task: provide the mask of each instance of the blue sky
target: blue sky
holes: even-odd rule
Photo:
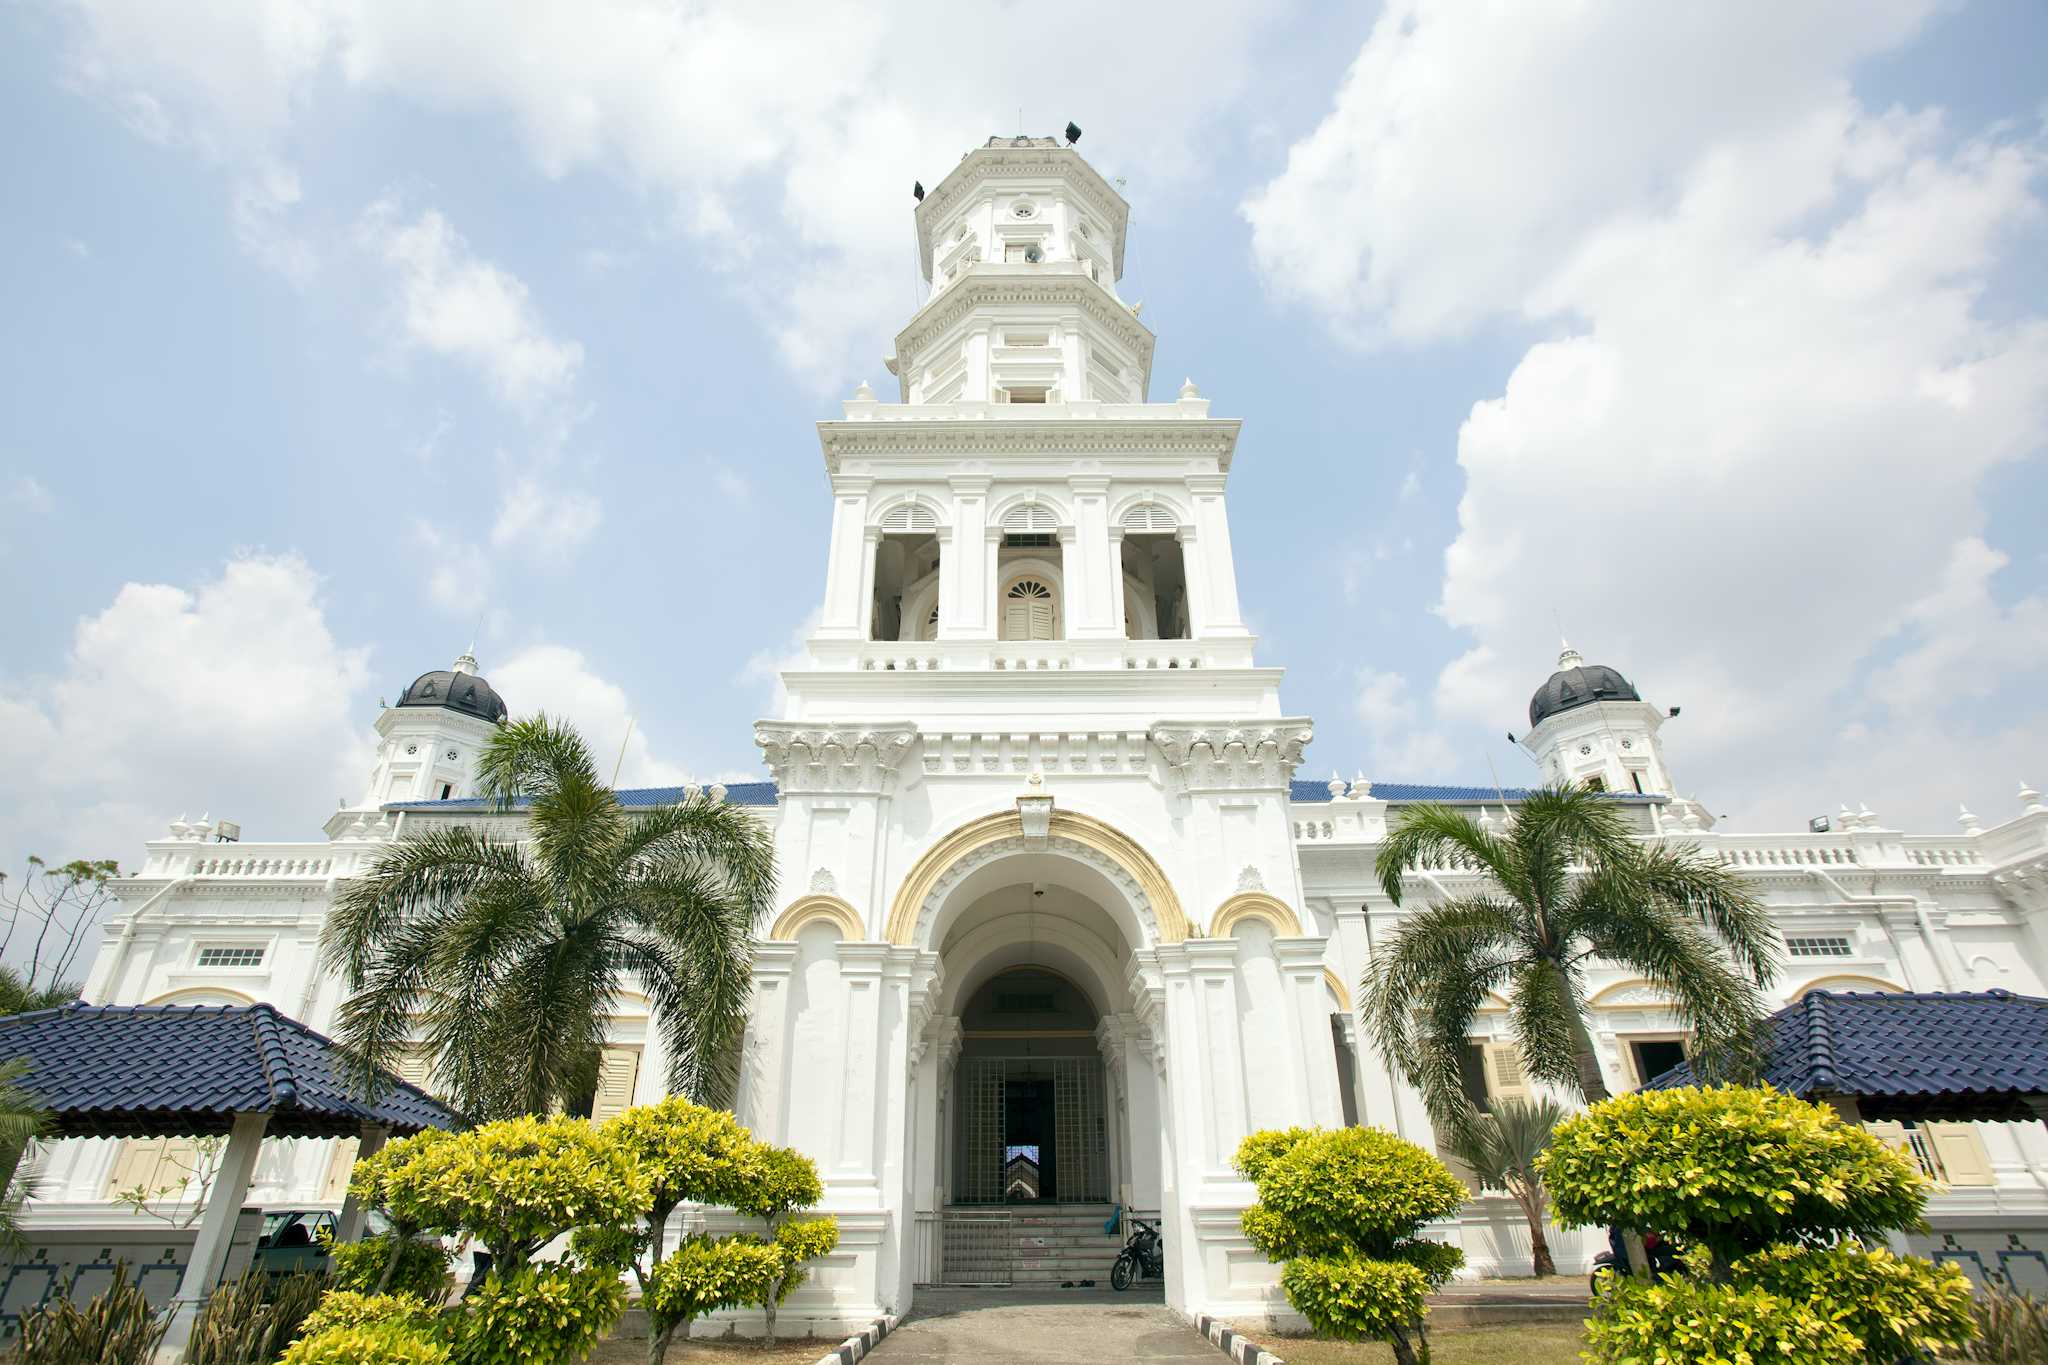
[[[2048,204],[2048,10],[2027,1],[1781,5],[1125,6],[1086,25],[1022,7],[201,4],[90,0],[0,10],[0,296],[0,575],[0,852],[122,857],[180,813],[238,817],[251,837],[311,837],[337,797],[358,796],[377,702],[470,642],[516,708],[565,708],[608,748],[634,718],[625,782],[753,772],[750,729],[820,592],[827,502],[812,423],[868,378],[917,299],[909,190],[992,132],[1084,125],[1083,150],[1133,202],[1125,294],[1159,335],[1152,398],[1192,375],[1221,412],[1247,421],[1230,491],[1243,603],[1294,709],[1318,721],[1305,775],[1513,782],[1533,774],[1505,737],[1554,659],[1559,631],[1685,714],[1665,732],[1678,783],[1744,829],[1865,802],[1887,822],[1949,828],[1958,801],[2000,821],[2022,778],[2048,782]]]

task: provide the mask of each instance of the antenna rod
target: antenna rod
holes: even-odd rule
[[[610,785],[616,789],[623,763],[623,759],[634,727],[634,718],[629,715],[626,730],[622,740],[618,758]]]

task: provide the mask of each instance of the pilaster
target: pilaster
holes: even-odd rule
[[[872,479],[843,476],[834,479],[834,510],[828,553],[825,591],[817,634],[819,639],[863,640],[862,624],[866,608],[861,597],[864,587],[871,595],[872,547],[867,535],[869,497]]]

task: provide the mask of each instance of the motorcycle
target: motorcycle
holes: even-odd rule
[[[1132,1230],[1111,1271],[1110,1281],[1113,1290],[1126,1291],[1140,1276],[1163,1278],[1163,1242],[1157,1224],[1131,1217]]]
[[[1590,1282],[1592,1293],[1597,1297],[1603,1290],[1603,1276],[1626,1275],[1630,1265],[1625,1247],[1620,1238],[1610,1232],[1611,1250],[1600,1252],[1592,1263]],[[1662,1279],[1677,1272],[1681,1267],[1670,1243],[1655,1233],[1645,1233],[1642,1237],[1651,1279]]]

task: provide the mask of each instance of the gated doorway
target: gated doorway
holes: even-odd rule
[[[959,1130],[953,1203],[967,1205],[1106,1202],[1110,1198],[1104,1102],[1106,1079],[1098,1057],[963,1056],[960,1066]]]

